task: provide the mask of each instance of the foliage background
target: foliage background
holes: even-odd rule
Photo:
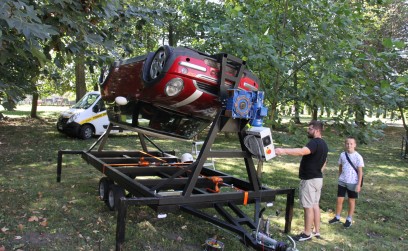
[[[189,46],[209,53],[226,52],[237,55],[248,62],[247,66],[260,77],[270,111],[268,125],[279,126],[284,114],[284,107],[294,106],[294,122],[298,124],[303,110],[313,111],[313,118],[317,118],[319,110],[327,110],[335,122],[342,123],[351,120],[363,127],[368,123],[364,117],[371,113],[384,114],[389,111],[396,117],[402,118],[404,127],[408,131],[405,120],[407,113],[408,66],[407,39],[408,6],[406,1],[395,0],[343,1],[324,0],[242,1],[231,0],[217,1],[191,0],[130,1],[54,0],[45,1],[5,0],[0,3],[0,55],[0,101],[5,109],[12,109],[24,95],[34,94],[34,101],[31,116],[36,117],[36,98],[54,93],[75,92],[77,101],[88,90],[97,89],[100,72],[115,60],[132,57],[157,49],[160,45]]]

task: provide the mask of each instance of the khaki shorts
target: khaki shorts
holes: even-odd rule
[[[313,179],[305,180],[301,180],[300,183],[299,197],[300,201],[300,205],[304,208],[313,208],[314,205],[318,205],[320,200],[322,185],[323,187],[323,178],[315,178]]]

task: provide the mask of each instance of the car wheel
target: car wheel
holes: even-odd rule
[[[117,185],[112,184],[109,189],[108,193],[108,197],[106,201],[105,201],[108,207],[111,211],[117,210],[119,206],[120,200],[120,198],[125,197],[125,190],[121,187]]]
[[[93,135],[94,131],[92,126],[87,124],[82,126],[81,126],[80,130],[79,135],[80,138],[86,140],[86,139],[90,139]]]
[[[108,177],[104,177],[100,179],[99,184],[99,198],[104,201],[106,201],[108,199],[109,193],[109,188],[112,184],[113,186],[113,181],[107,178]]]
[[[166,63],[169,57],[170,51],[169,47],[168,46],[164,46],[160,48],[159,48],[154,55],[149,67],[149,74],[148,76],[149,80],[154,80],[160,77],[164,69]]]
[[[63,127],[61,122],[57,122],[56,126],[58,131],[61,133],[63,133],[63,128],[62,130]]]

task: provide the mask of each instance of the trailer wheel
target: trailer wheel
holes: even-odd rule
[[[117,185],[114,185],[114,184],[110,186],[108,193],[108,198],[106,201],[106,203],[108,207],[111,211],[117,210],[120,202],[120,198],[125,197],[125,192],[123,188]]]
[[[80,130],[79,135],[80,138],[86,140],[86,139],[90,139],[93,136],[94,132],[93,127],[90,125],[86,124],[82,126],[81,126]]]
[[[113,181],[107,178],[108,177],[104,177],[100,179],[99,184],[99,198],[104,201],[106,201],[108,198],[109,194],[109,188],[112,184],[113,186]]]

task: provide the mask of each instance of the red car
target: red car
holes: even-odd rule
[[[225,100],[228,95],[228,90],[233,88],[251,91],[257,91],[259,86],[259,79],[253,74],[242,67],[245,63],[239,59],[227,54],[208,55],[190,48],[162,46],[156,52],[122,61],[117,61],[112,65],[106,78],[102,84],[102,96],[108,108],[108,115],[111,122],[124,128],[144,133],[148,135],[166,136],[175,138],[190,139],[210,124],[219,110],[225,105]]]

